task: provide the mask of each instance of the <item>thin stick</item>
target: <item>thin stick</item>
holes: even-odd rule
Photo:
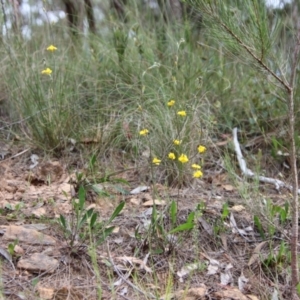
[[[273,184],[275,185],[276,190],[278,190],[283,187],[287,188],[291,191],[293,191],[293,186],[289,185],[288,185],[284,182],[280,180],[268,177],[261,176],[254,173],[254,172],[247,168],[246,162],[242,154],[240,146],[237,135],[237,128],[234,128],[232,132],[233,134],[233,141],[235,150],[239,164],[241,170],[243,174],[247,177],[257,177],[259,180],[261,182]],[[298,194],[300,194],[300,189],[298,189]]]

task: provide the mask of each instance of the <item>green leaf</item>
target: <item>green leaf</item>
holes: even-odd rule
[[[90,229],[93,229],[96,222],[98,216],[97,213],[93,213],[93,214],[90,220]]]
[[[123,209],[125,204],[125,203],[123,200],[117,207],[115,210],[112,214],[107,224],[111,223],[119,214]]]
[[[90,208],[86,213],[88,218],[91,217],[94,211],[94,208]]]
[[[59,218],[60,224],[64,227],[62,228],[67,229],[66,222],[66,220],[64,216],[62,215],[61,214]]]
[[[261,223],[258,216],[255,215],[254,218],[254,223],[258,230],[262,238],[265,239],[265,234]]]
[[[296,287],[297,293],[299,297],[300,295],[300,282],[299,282]]]
[[[156,227],[159,233],[159,234],[164,235],[165,233],[163,226],[159,224],[157,224]]]
[[[112,181],[116,183],[120,183],[130,186],[130,183],[126,180],[122,178],[113,178],[113,180]]]
[[[103,187],[102,185],[98,184],[93,184],[91,187],[93,191],[97,193],[98,194],[102,194],[104,192]]]
[[[157,248],[152,250],[153,254],[160,254],[164,253],[164,250],[161,248]]]
[[[15,244],[14,243],[10,243],[9,245],[8,243],[8,248],[7,249],[9,254],[12,256],[14,255],[14,250]]]
[[[80,229],[86,221],[88,217],[86,212],[81,219],[78,224],[77,229]]]
[[[102,234],[102,237],[98,240],[96,244],[97,244],[97,246],[104,242],[108,236],[112,233],[115,227],[113,226],[111,227],[109,227],[104,230]]]
[[[141,240],[142,236],[139,232],[139,228],[137,227],[135,230],[135,237],[137,240]]]
[[[228,217],[229,213],[229,208],[228,203],[224,203],[222,209],[222,215],[221,217],[223,221]]]
[[[173,200],[171,203],[170,210],[170,214],[171,218],[172,226],[175,226],[177,219],[177,206],[175,201]]]
[[[80,186],[78,194],[79,200],[79,209],[82,210],[83,210],[85,202],[85,194],[86,196],[85,190],[83,186]]]
[[[191,212],[188,216],[187,218],[187,222],[185,223],[194,224],[194,222],[195,212]]]
[[[82,179],[84,175],[83,173],[76,173],[76,178],[77,182],[80,182]]]
[[[97,155],[93,154],[89,162],[89,166],[91,170],[93,170],[95,165],[96,160],[96,156]]]
[[[177,232],[190,230],[193,229],[194,225],[194,223],[190,223],[192,222],[188,223],[185,223],[178,226],[169,232],[169,234],[172,234]]]
[[[124,195],[129,195],[130,193],[131,192],[127,190],[120,186],[114,186],[114,190],[115,190],[121,194]]]
[[[155,202],[152,208],[151,221],[151,222],[152,227],[155,223],[156,225],[157,219],[157,212]]]

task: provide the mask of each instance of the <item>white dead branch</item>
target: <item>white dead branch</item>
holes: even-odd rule
[[[285,184],[284,182],[280,180],[262,176],[260,176],[254,173],[254,172],[247,168],[246,162],[242,154],[240,146],[237,135],[237,128],[234,128],[232,132],[233,132],[233,141],[235,150],[240,168],[243,174],[247,177],[257,177],[259,180],[261,182],[273,184],[275,185],[276,190],[278,190],[283,187],[288,188],[291,192],[293,188],[291,185],[289,185]],[[300,188],[297,193],[300,194]]]

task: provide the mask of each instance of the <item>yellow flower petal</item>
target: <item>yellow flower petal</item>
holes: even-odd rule
[[[171,100],[166,104],[170,107],[173,106],[175,104],[175,100]]]
[[[179,158],[177,159],[182,163],[186,163],[190,160],[188,158],[185,154],[181,154]]]
[[[193,164],[192,167],[194,169],[201,169],[201,166],[197,164]]]
[[[176,139],[172,142],[176,145],[180,145],[182,141],[183,140],[178,140]]]
[[[186,116],[186,111],[179,111],[178,110],[177,115],[182,116]]]
[[[153,158],[153,162],[152,160],[153,164],[158,165],[161,163],[161,160],[157,158]]]
[[[204,153],[206,151],[206,147],[201,145],[199,145],[198,148],[197,147],[199,153]]]
[[[139,134],[143,136],[148,134],[149,132],[149,130],[148,129],[144,129],[140,131]]]
[[[193,175],[194,178],[201,178],[203,175],[202,171],[198,170],[194,172]]]
[[[52,71],[50,68],[47,68],[41,71],[43,72],[40,73],[47,75],[51,75]]]
[[[57,48],[55,46],[51,45],[48,47],[47,46],[47,51],[53,52],[57,50]]]
[[[174,153],[170,152],[168,155],[169,159],[175,160],[176,157]]]

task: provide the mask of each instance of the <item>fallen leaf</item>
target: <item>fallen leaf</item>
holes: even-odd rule
[[[201,224],[204,229],[208,234],[212,236],[213,234],[213,227],[207,222],[206,221],[203,217],[199,217],[198,220]]]
[[[222,185],[222,188],[227,191],[233,191],[235,188],[231,185]]]
[[[166,202],[163,200],[156,199],[154,200],[150,200],[143,203],[143,206],[150,207],[148,206],[153,206],[154,204],[158,206],[162,206],[166,205]]]
[[[112,232],[113,233],[118,233],[120,229],[120,228],[121,227],[118,226],[114,227],[114,228]]]
[[[183,282],[183,277],[184,277],[190,273],[191,272],[200,268],[201,267],[201,263],[196,263],[192,264],[189,264],[181,268],[181,270],[176,273],[179,278],[179,281],[182,282]]]
[[[245,208],[245,207],[241,205],[236,205],[232,207],[229,209],[229,210],[233,212],[240,212],[246,209]]]
[[[9,252],[5,249],[1,247],[0,248],[0,255],[2,255],[5,259],[9,261],[9,262],[13,268],[14,269],[15,269],[14,265],[12,261],[12,258]]]
[[[209,264],[207,269],[208,269],[207,275],[213,275],[217,273],[219,268],[220,264],[217,260],[211,259],[210,258]]]
[[[262,247],[268,242],[266,241],[262,241],[264,242],[259,243],[255,248],[253,251],[253,252],[249,260],[248,265],[249,266],[250,266],[258,260],[260,256]]]
[[[249,280],[242,274],[238,279],[238,285],[239,289],[241,292],[245,292],[246,288],[245,290],[245,287],[247,284]]]
[[[140,186],[136,188],[131,191],[130,190],[130,194],[132,194],[132,195],[147,191],[147,190],[151,189],[147,186]]]
[[[141,202],[141,199],[137,198],[138,197],[134,197],[130,199],[129,202],[135,205],[139,206]]]

